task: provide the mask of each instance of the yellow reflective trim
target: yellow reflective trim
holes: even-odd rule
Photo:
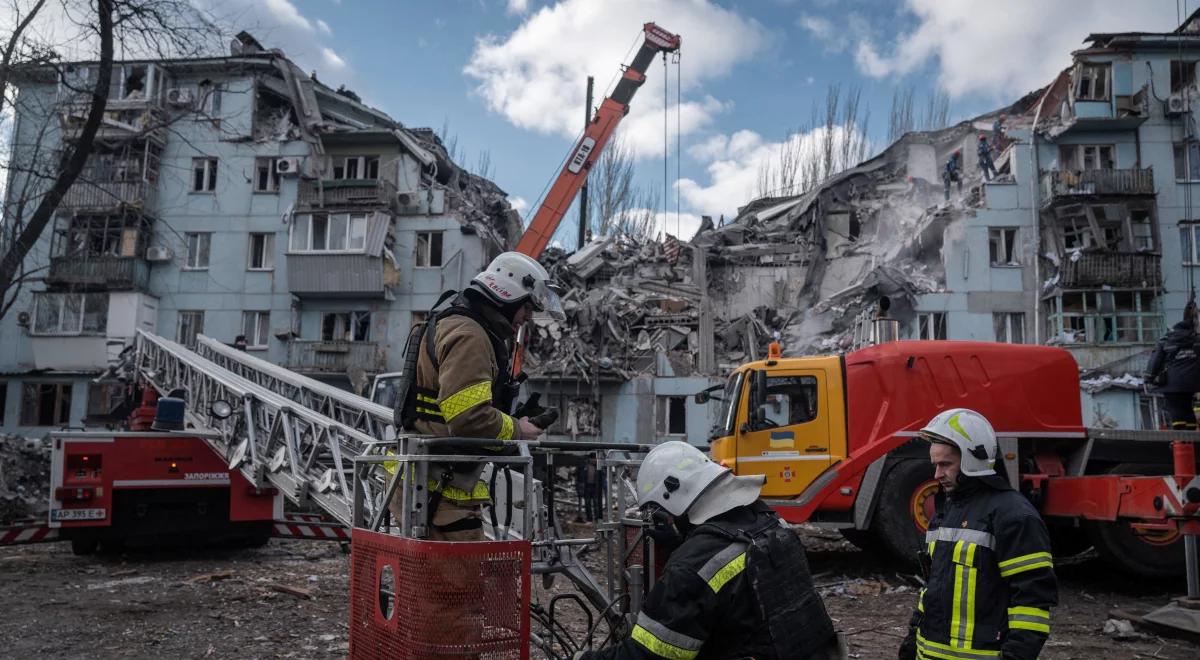
[[[1006,578],[1021,573],[1042,568],[1053,568],[1053,562],[1049,559],[1035,561],[1031,563],[1018,565],[1000,571],[1001,577]]]
[[[443,414],[440,410],[425,408],[419,406],[415,408],[416,412],[427,414],[441,419],[443,418]]]
[[[932,559],[934,555],[936,545],[936,541],[930,541],[928,544],[928,553]]]
[[[438,402],[436,398],[427,396],[423,394],[416,394],[418,400],[426,403],[437,404]]]
[[[501,427],[497,435],[497,439],[502,440],[512,440],[514,433],[514,425],[512,417],[501,413]]]
[[[460,414],[477,405],[491,401],[491,381],[482,381],[466,387],[441,401],[439,405],[447,423],[451,421]]]
[[[1007,611],[1010,616],[1015,615],[1023,615],[1039,617],[1050,619],[1050,611],[1038,608],[1023,606],[1017,606],[1015,607],[1010,607]]]
[[[645,628],[640,625],[635,625],[631,636],[633,640],[654,654],[670,660],[690,660],[698,656],[698,651],[688,650],[668,643],[656,637]]]
[[[460,502],[465,501],[490,500],[490,492],[486,484],[482,481],[477,481],[471,492],[452,486],[447,486],[439,490],[437,479],[429,478],[427,486],[430,492],[441,492],[443,498]]]
[[[1037,552],[1015,557],[1007,560],[1001,561],[998,564],[1001,569],[1011,566],[1015,564],[1022,563],[1029,560],[1038,559],[1052,560],[1052,555],[1048,552]]]
[[[1009,629],[1023,629],[1050,635],[1050,627],[1048,623],[1038,623],[1026,621],[1009,621]]]
[[[724,585],[743,571],[745,567],[746,559],[746,553],[742,552],[730,561],[708,580],[707,583],[714,593],[719,592]]]
[[[995,658],[1001,655],[1000,650],[970,649],[962,649],[926,639],[918,630],[917,635],[918,649],[930,657],[943,658],[950,660],[959,660],[963,658]]]
[[[918,612],[924,612],[923,598],[925,591],[923,587],[919,592],[918,596],[918,600],[917,607]]]
[[[976,595],[978,571],[974,568],[974,557],[977,544],[969,543],[966,551],[967,567],[967,596],[968,600],[966,611],[967,616],[966,625],[966,632],[964,640],[964,648],[971,648],[975,630]]]

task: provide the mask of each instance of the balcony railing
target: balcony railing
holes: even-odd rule
[[[60,205],[64,209],[83,211],[105,211],[124,207],[147,208],[151,207],[154,186],[143,181],[87,182],[79,181],[69,188]]]
[[[355,367],[369,373],[376,373],[384,369],[384,358],[382,348],[375,342],[294,340],[288,343],[287,368],[303,373],[324,374],[343,374]]]
[[[315,180],[307,179],[300,182],[298,200],[300,206],[308,208],[324,208],[378,206],[392,207],[397,203],[396,198],[397,188],[392,182],[381,179]]]
[[[1077,260],[1072,260],[1070,254],[1064,257],[1060,270],[1059,286],[1063,288],[1091,288],[1105,286],[1127,288],[1158,288],[1162,286],[1161,256],[1155,254],[1098,252],[1100,253],[1082,253]]]
[[[56,257],[51,260],[50,269],[46,279],[48,283],[74,286],[92,289],[123,290],[144,290],[148,289],[149,265],[144,259],[137,257],[97,256],[78,255],[67,257]]]
[[[287,257],[288,287],[290,293],[303,297],[355,297],[378,298],[385,296],[389,285],[395,283],[389,281],[384,259],[360,253],[289,253]]]
[[[1063,171],[1058,170],[1044,171],[1042,175],[1042,199],[1044,205],[1065,197],[1100,195],[1155,195],[1153,171],[1147,168],[1134,169],[1122,169]]]

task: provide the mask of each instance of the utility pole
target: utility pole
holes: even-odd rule
[[[585,244],[588,222],[588,204],[589,186],[586,179],[583,183],[579,200],[580,217],[578,231],[577,250],[582,249]],[[584,125],[585,131],[591,120],[593,99],[593,92],[594,78],[588,75],[587,80],[586,102],[585,109],[585,121]]]

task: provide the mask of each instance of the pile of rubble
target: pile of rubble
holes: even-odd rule
[[[13,435],[0,436],[0,525],[22,518],[45,516],[49,505],[50,457],[49,444],[43,440]]]

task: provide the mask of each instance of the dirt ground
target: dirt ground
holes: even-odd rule
[[[262,549],[200,550],[75,557],[65,543],[0,549],[1,655],[9,657],[68,658],[82,657],[121,658],[317,658],[345,656],[348,645],[347,607],[349,558],[336,543],[275,540]],[[1148,583],[1116,576],[1092,557],[1060,566],[1061,604],[1053,614],[1053,633],[1043,659],[1200,658],[1200,646],[1150,635],[1132,641],[1118,641],[1101,633],[1111,608],[1147,612],[1183,589],[1182,584]],[[852,658],[893,658],[915,600],[915,585],[902,571],[845,543],[834,533],[809,530],[805,535],[816,581],[839,628],[850,636]],[[586,561],[595,567],[600,559],[597,552]],[[560,579],[553,590],[560,591],[565,581]]]

